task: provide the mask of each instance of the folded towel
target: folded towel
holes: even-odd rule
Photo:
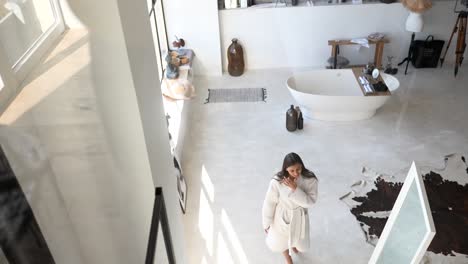
[[[375,92],[374,91],[373,89],[367,80],[362,76],[360,76],[358,77],[366,94],[369,93]]]
[[[351,39],[351,42],[354,43],[358,44],[364,47],[369,48],[369,42],[367,38],[354,38],[356,39]]]

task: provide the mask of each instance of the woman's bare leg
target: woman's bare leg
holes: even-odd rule
[[[282,253],[286,259],[287,263],[288,264],[293,264],[291,256],[289,254],[289,250],[286,250],[282,252]]]
[[[295,247],[291,248],[293,249],[293,252],[297,254],[298,253],[299,253],[298,249]]]

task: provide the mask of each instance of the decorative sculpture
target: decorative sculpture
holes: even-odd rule
[[[169,79],[174,79],[178,77],[179,75],[179,71],[178,66],[173,63],[172,58],[170,54],[168,54],[165,59],[167,63],[166,70],[166,77]]]

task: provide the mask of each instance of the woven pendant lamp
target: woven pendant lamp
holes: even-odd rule
[[[431,0],[403,0],[401,1],[403,5],[403,6],[412,12],[418,13],[422,13],[432,7],[432,3]]]

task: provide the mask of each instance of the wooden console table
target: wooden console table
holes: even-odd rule
[[[382,59],[384,44],[386,43],[390,43],[388,39],[383,38],[383,39],[376,41],[367,39],[369,44],[374,44],[376,45],[375,50],[374,60],[374,64],[377,68],[382,69]],[[342,40],[330,40],[328,41],[328,45],[332,46],[331,56],[334,58],[333,69],[336,69],[337,59],[338,50],[340,45],[361,45],[353,42],[352,43],[350,39],[344,39]]]

